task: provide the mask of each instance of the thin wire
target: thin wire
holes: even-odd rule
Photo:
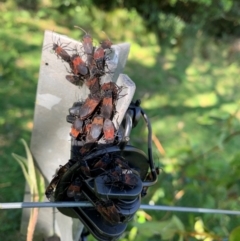
[[[89,207],[94,206],[89,202],[15,202],[11,203],[0,203],[0,209],[12,209],[29,208],[40,208],[59,207]]]
[[[240,211],[227,210],[217,209],[198,208],[186,207],[175,207],[171,206],[149,205],[141,205],[140,208],[142,209],[158,211],[169,211],[184,212],[188,212],[205,213],[223,214],[234,215],[240,215]]]
[[[11,209],[30,208],[39,208],[60,207],[92,207],[93,205],[89,202],[17,202],[13,203],[0,203],[0,209]],[[217,209],[197,208],[189,207],[175,207],[171,206],[151,205],[144,205],[144,204],[140,206],[140,209],[150,210],[157,211],[166,211],[185,212],[206,213],[221,214],[236,215],[240,215],[240,211],[227,210]]]

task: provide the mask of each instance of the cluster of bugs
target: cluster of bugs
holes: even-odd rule
[[[88,175],[91,175],[91,177],[95,178],[100,176],[104,183],[104,185],[109,188],[106,190],[116,190],[123,193],[130,189],[134,189],[136,185],[139,185],[139,180],[138,175],[129,165],[126,159],[119,155],[107,153],[98,158],[89,160],[87,163],[89,167],[89,171]],[[107,194],[105,198],[100,198],[95,195],[93,202],[95,207],[98,212],[106,221],[112,224],[116,224],[121,222],[121,217],[125,216],[121,212],[121,210],[116,202],[116,198],[110,199]],[[86,170],[86,165],[83,169]],[[70,186],[68,190],[72,188]],[[83,170],[80,168],[81,172]]]
[[[46,189],[45,194],[46,196],[50,201],[53,197],[54,191],[57,185],[61,178],[69,169],[75,162],[75,161],[71,159],[72,160],[69,160],[66,164],[62,166],[60,165],[59,169],[57,169],[55,175],[54,174],[53,178],[50,183]]]
[[[72,124],[70,132],[71,137],[78,141],[80,141],[84,144],[80,150],[80,154],[84,155],[99,143],[98,142],[101,138],[107,144],[112,144],[116,141],[117,137],[116,132],[116,128],[113,123],[113,117],[116,111],[116,103],[118,99],[122,88],[118,86],[112,82],[105,83],[101,85],[99,83],[99,78],[94,77],[94,79],[90,79],[86,81],[86,85],[89,87],[90,93],[87,99],[83,102],[75,102],[69,110],[69,114],[67,117],[67,121]]]
[[[111,54],[112,48],[111,50],[112,43],[109,39],[102,41],[99,46],[94,46],[93,39],[90,34],[83,29],[77,26],[74,26],[85,32],[82,41],[82,49],[80,50],[76,47],[71,49],[69,46],[70,43],[66,44],[62,44],[59,39],[58,41],[52,40],[53,41],[50,46],[58,58],[62,59],[66,63],[69,65],[69,71],[68,69],[69,74],[65,76],[68,81],[75,85],[81,85],[86,81],[90,86],[93,79],[96,78],[98,79],[106,73],[106,67],[107,69],[106,61],[109,57],[110,52]],[[47,50],[49,47],[49,43],[45,47]]]
[[[62,214],[80,219],[88,231],[99,240],[116,240],[124,231],[127,224],[133,217],[140,206],[141,198],[147,194],[148,187],[156,182],[159,169],[155,169],[152,158],[151,135],[151,125],[145,113],[140,106],[140,101],[132,102],[128,107],[129,112],[120,114],[121,104],[128,102],[123,99],[122,103],[117,102],[120,98],[124,98],[123,86],[118,86],[110,77],[118,74],[110,72],[117,68],[118,48],[113,47],[110,39],[102,41],[98,46],[94,45],[92,36],[82,28],[77,27],[85,33],[80,44],[75,47],[71,43],[63,44],[58,40],[48,44],[58,59],[62,60],[66,68],[65,79],[71,84],[82,87],[90,94],[82,101],[76,101],[69,107],[66,119],[69,124],[71,140],[71,156],[67,163],[59,167],[46,189],[45,194],[50,201],[71,202],[90,202],[93,206],[85,207],[80,206],[72,208],[58,209]],[[131,128],[135,127],[141,115],[148,126],[148,159],[128,143]],[[126,114],[121,124],[120,116]]]
[[[75,102],[69,109],[69,113],[67,116],[67,122],[71,124],[70,135],[74,142],[80,143],[77,150],[73,152],[70,160],[65,165],[60,166],[47,188],[45,193],[48,200],[56,200],[55,192],[56,188],[65,174],[67,174],[70,168],[77,163],[77,167],[71,177],[65,185],[63,192],[67,201],[74,201],[85,200],[84,194],[90,191],[85,181],[90,179],[94,180],[100,176],[105,186],[109,190],[113,189],[123,193],[127,190],[134,189],[141,181],[138,176],[138,173],[130,167],[127,160],[120,155],[107,152],[95,158],[87,159],[86,157],[96,149],[103,148],[118,144],[117,128],[114,126],[113,119],[116,112],[116,105],[121,93],[123,87],[113,82],[101,83],[101,77],[105,75],[108,71],[107,61],[112,50],[112,44],[109,39],[102,41],[99,46],[94,46],[92,36],[81,28],[85,33],[82,40],[82,50],[77,52],[77,48],[69,50],[68,44],[63,45],[59,42],[53,42],[51,45],[55,55],[69,66],[68,73],[64,78],[72,84],[81,86],[86,85],[89,90],[89,96],[83,101]],[[115,201],[110,198],[101,198],[97,195],[90,194],[94,196],[92,202],[97,213],[102,216],[104,220],[111,224],[117,224],[122,222],[123,216],[120,209]]]
[[[89,191],[84,181],[98,177],[102,177],[105,186],[108,187],[108,190],[114,189],[124,193],[126,190],[133,189],[138,185],[140,180],[137,173],[130,167],[126,159],[119,155],[107,153],[96,158],[86,160],[75,157],[71,159],[64,165],[60,166],[46,190],[45,194],[49,200],[54,200],[54,195],[55,189],[62,177],[74,164],[78,162],[78,167],[64,190],[67,200],[78,201],[84,199],[84,193]],[[121,222],[121,212],[116,203],[110,198],[101,198],[95,195],[93,199],[93,203],[97,212],[108,222],[112,224],[116,224]]]
[[[105,201],[100,201],[96,202],[96,210],[101,214],[103,218],[112,224],[120,223],[121,218],[120,214],[121,215],[119,210],[117,206],[115,205],[113,201],[109,200]]]
[[[117,101],[120,97],[120,93],[124,87],[122,87],[113,82],[101,83],[101,77],[110,72],[106,63],[112,51],[112,42],[108,39],[102,41],[99,46],[94,46],[93,39],[89,33],[79,27],[75,26],[85,32],[81,43],[83,47],[79,51],[77,47],[75,48],[69,49],[69,44],[61,44],[60,41],[53,41],[50,46],[58,58],[59,58],[69,65],[68,72],[70,73],[65,76],[70,83],[81,86],[86,85],[90,92],[87,98],[83,101],[75,102],[69,110],[69,114],[67,117],[67,121],[72,124],[70,133],[71,137],[78,141],[82,141],[83,143],[80,153],[82,155],[86,154],[90,149],[94,147],[101,138],[107,144],[115,143],[116,137],[116,128],[113,122],[113,117],[116,112],[116,105]]]

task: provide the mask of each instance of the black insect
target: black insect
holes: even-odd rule
[[[81,182],[79,177],[77,177],[70,185],[67,190],[67,196],[70,197],[74,197],[75,201],[79,200],[79,199],[81,195],[82,182]]]
[[[105,138],[106,143],[113,143],[115,138],[115,128],[113,122],[109,119],[105,119],[103,126],[104,140]]]
[[[107,153],[102,157],[93,165],[93,169],[95,169],[99,168],[105,170],[107,169],[112,160],[109,154]]]
[[[84,120],[91,115],[99,104],[100,104],[101,98],[100,98],[97,96],[88,95],[90,96],[88,97],[80,108],[79,111],[79,118],[82,120]]]
[[[86,142],[94,142],[98,140],[102,133],[103,127],[103,117],[101,116],[95,116],[93,119],[92,124],[91,122],[91,127],[87,134],[86,138]]]
[[[84,78],[89,72],[88,68],[83,60],[78,54],[73,54],[75,55],[71,56],[70,66],[73,74],[75,75],[79,75],[79,76]]]
[[[107,185],[111,185],[117,187],[122,190],[127,187],[132,189],[136,186],[138,182],[138,178],[136,176],[131,170],[132,169],[122,169],[121,167],[117,166],[115,168],[107,172],[106,176],[105,177],[105,184]]]
[[[85,83],[88,88],[89,88],[91,95],[97,95],[100,91],[100,85],[99,81],[100,81],[99,77],[88,77],[90,78],[86,79]]]
[[[78,118],[73,122],[73,126],[72,124],[70,135],[76,139],[77,139],[80,134],[82,133],[83,125],[83,121],[82,121]]]
[[[91,175],[90,169],[87,162],[85,160],[81,160],[80,163],[80,169],[83,174],[88,177],[92,176]]]
[[[46,197],[50,200],[51,200],[51,198],[53,195],[55,189],[60,179],[58,176],[55,176],[51,181],[49,185],[47,187],[45,193]]]
[[[66,52],[66,47],[71,43],[65,44],[61,44],[60,39],[57,41],[52,40],[52,42],[49,47],[49,44],[48,44],[44,47],[49,48],[51,46],[52,46],[52,50],[56,53],[55,54],[66,62],[70,63],[71,57],[67,51]]]
[[[46,189],[45,194],[48,199],[52,199],[51,198],[58,183],[61,178],[68,170],[68,169],[75,163],[70,160],[69,161],[69,162],[62,166],[60,164],[60,168],[56,171],[56,173],[50,183]]]
[[[115,204],[110,200],[104,202],[102,201],[98,201],[96,204],[96,208],[97,210],[102,216],[105,220],[112,224],[116,224],[120,222],[120,215],[118,210]]]
[[[112,96],[112,91],[110,90],[106,90],[104,94],[104,95],[101,106],[101,115],[106,119],[111,119],[114,111],[114,108]]]
[[[82,41],[84,52],[87,56],[87,65],[91,64],[92,63],[93,53],[94,48],[93,47],[93,40],[90,34],[86,32],[85,30],[80,27],[76,26],[74,26],[74,27],[79,29],[83,31],[84,32],[85,32],[85,35],[83,37],[83,41]]]

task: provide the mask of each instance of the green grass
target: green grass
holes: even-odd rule
[[[122,9],[107,13],[102,12],[96,8],[76,7],[63,16],[53,8],[45,6],[34,14],[20,9],[10,2],[0,4],[2,12],[0,18],[2,25],[0,32],[0,129],[0,202],[15,202],[22,201],[24,193],[25,182],[21,169],[11,156],[12,152],[24,156],[24,149],[19,140],[23,137],[29,144],[31,136],[35,99],[40,63],[43,33],[46,28],[80,40],[81,33],[72,26],[78,25],[90,31],[95,39],[101,39],[106,37],[100,30],[105,31],[112,41],[116,43],[126,41],[132,44],[131,50],[125,71],[137,85],[135,99],[140,98],[143,106],[152,122],[153,132],[158,137],[166,152],[166,156],[162,156],[154,145],[154,155],[156,164],[163,168],[163,173],[160,175],[158,185],[150,189],[143,202],[147,203],[151,200],[159,204],[213,208],[236,209],[239,201],[239,173],[238,169],[240,136],[238,135],[240,114],[238,94],[240,89],[238,82],[239,71],[237,57],[230,62],[227,58],[228,50],[227,43],[216,43],[208,37],[201,35],[183,36],[181,45],[159,44],[155,34],[147,32],[142,21],[135,11],[128,12]],[[201,215],[181,213],[176,213],[178,217],[184,225],[186,230],[193,231],[197,216],[202,217],[205,226],[217,235],[224,237],[239,223],[239,218],[225,215]],[[21,210],[1,210],[0,215],[0,240],[10,241],[19,236]],[[141,131],[146,140],[146,131],[143,123],[139,123],[131,138],[134,144],[140,148],[147,149],[140,141],[138,133]],[[159,212],[148,212],[156,223],[171,216],[171,213]],[[131,233],[131,237],[126,234],[125,239],[129,240],[135,236]],[[131,230],[131,224],[127,230]]]

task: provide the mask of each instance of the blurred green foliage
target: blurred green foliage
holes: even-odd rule
[[[135,82],[137,86],[135,97],[142,99],[142,105],[151,119],[154,134],[160,142],[165,152],[154,146],[154,154],[156,165],[161,167],[162,171],[157,185],[149,189],[148,195],[143,199],[144,203],[238,210],[239,204],[240,182],[240,154],[239,149],[240,137],[239,80],[240,41],[237,37],[239,32],[239,2],[231,0],[203,0],[199,1],[193,0],[178,1],[174,0],[154,1],[128,1],[72,0],[38,1],[9,0],[0,2],[1,19],[0,40],[0,114],[0,174],[0,202],[22,201],[25,183],[21,169],[11,156],[12,151],[24,156],[24,150],[19,141],[22,138],[30,142],[39,67],[40,63],[43,33],[46,28],[79,40],[84,34],[72,26],[79,25],[91,33],[96,42],[107,37],[102,33],[103,29],[114,43],[126,41],[131,43],[131,50],[125,71]],[[229,235],[232,230],[239,225],[240,220],[238,216],[147,211],[139,211],[127,230],[122,240],[168,240],[222,240]],[[21,210],[3,210],[0,214],[0,240],[22,240],[19,233],[21,214]],[[146,128],[142,122],[133,131],[131,142],[146,151]],[[140,141],[138,133],[142,133],[143,137]],[[234,230],[233,238],[238,236]]]

